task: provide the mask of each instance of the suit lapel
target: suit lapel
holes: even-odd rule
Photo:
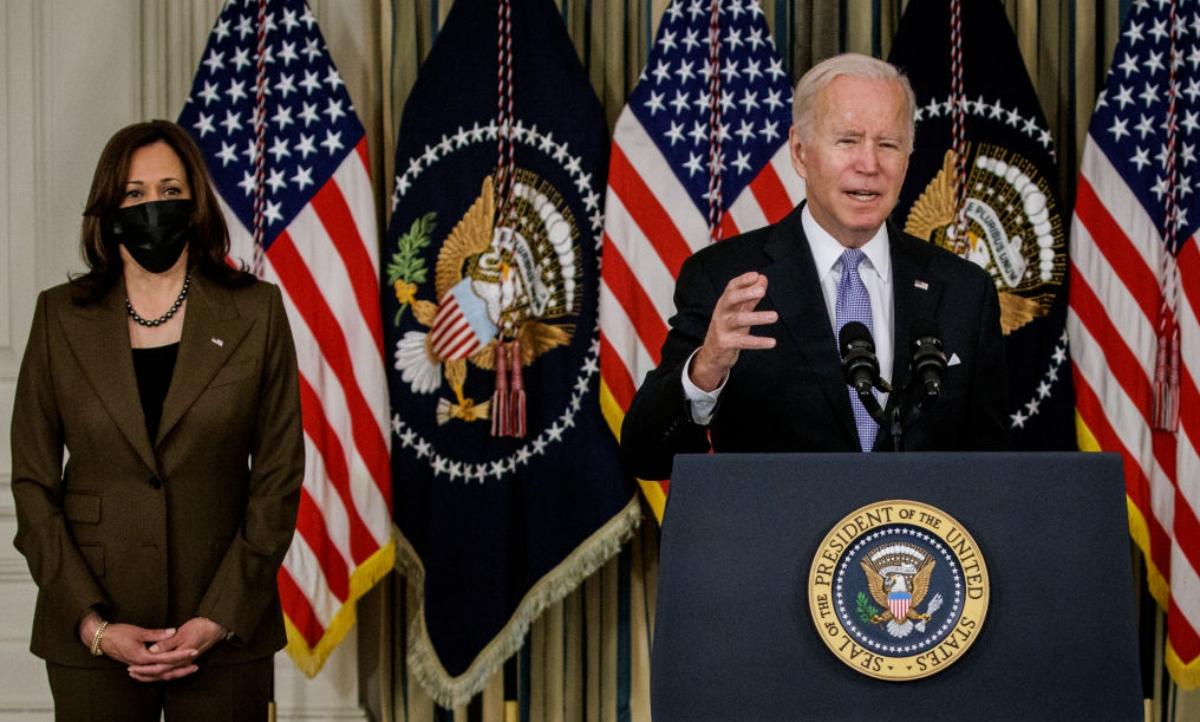
[[[150,471],[157,473],[157,465],[147,432],[134,370],[124,299],[126,295],[122,279],[99,304],[86,306],[71,306],[60,315],[70,348],[88,382],[94,389],[115,426],[128,441]]]
[[[192,280],[178,356],[169,390],[165,399],[156,446],[166,437],[237,348],[252,325],[252,321],[240,317],[227,292],[196,272]]]
[[[895,390],[904,389],[910,380],[910,329],[914,320],[924,318],[936,323],[944,283],[941,278],[932,274],[928,268],[929,255],[925,243],[903,233],[889,221],[887,225],[892,269],[893,293],[893,370],[891,382]],[[877,451],[891,448],[893,444],[888,419],[881,428],[873,448]]]
[[[903,388],[909,381],[910,331],[912,323],[919,318],[936,322],[943,288],[943,280],[928,271],[928,255],[919,244],[926,243],[903,234],[898,228],[889,222],[888,226],[891,261],[893,269],[893,387]]]
[[[808,243],[801,224],[802,204],[773,228],[764,250],[774,261],[762,270],[769,280],[767,294],[809,365],[813,369],[828,400],[846,435],[857,443],[857,432],[850,405],[847,388],[842,376],[837,343],[830,325],[820,282]]]

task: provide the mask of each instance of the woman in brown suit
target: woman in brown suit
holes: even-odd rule
[[[292,537],[304,462],[295,353],[279,289],[227,265],[228,233],[198,147],[175,123],[155,121],[126,127],[109,140],[95,171],[82,226],[82,252],[90,271],[40,295],[16,390],[12,429],[13,488],[18,518],[17,548],[24,554],[39,589],[30,650],[45,659],[58,720],[160,720],[202,720],[265,719],[269,697],[272,656],[286,643],[275,578]]]

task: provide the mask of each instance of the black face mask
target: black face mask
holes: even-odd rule
[[[194,206],[193,200],[188,199],[148,202],[115,210],[106,216],[102,225],[102,232],[107,243],[122,243],[137,263],[150,273],[162,273],[171,268],[178,260],[190,237],[190,221]]]

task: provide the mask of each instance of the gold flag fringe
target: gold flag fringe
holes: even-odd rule
[[[452,708],[465,704],[485,687],[488,680],[522,645],[531,624],[551,605],[561,600],[618,553],[622,545],[631,538],[642,518],[640,503],[636,493],[623,509],[582,543],[563,561],[541,579],[527,592],[508,621],[496,636],[475,658],[464,673],[452,677],[443,666],[429,638],[425,620],[424,591],[425,570],[415,551],[402,535],[397,534],[396,569],[407,577],[418,597],[408,622],[409,632],[407,658],[409,670],[436,703],[445,708]]]
[[[393,526],[393,539],[374,553],[351,574],[349,596],[336,613],[315,646],[310,647],[292,620],[285,615],[284,620],[287,639],[287,652],[297,666],[309,678],[315,677],[320,671],[332,651],[346,636],[356,622],[356,602],[394,568],[396,549],[394,540],[398,535]]]

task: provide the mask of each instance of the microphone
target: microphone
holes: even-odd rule
[[[923,385],[926,399],[933,399],[939,396],[947,368],[947,360],[943,350],[943,343],[935,324],[927,318],[920,318],[913,321],[910,327],[911,366],[914,380],[919,379]]]
[[[843,372],[846,383],[855,389],[860,396],[870,395],[871,389],[879,383],[880,368],[870,331],[862,322],[853,321],[844,325],[839,332],[839,349],[841,354]]]

